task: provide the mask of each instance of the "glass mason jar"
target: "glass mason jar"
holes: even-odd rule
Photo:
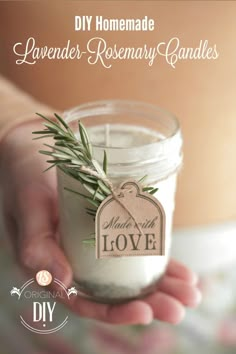
[[[146,175],[145,186],[150,186],[158,188],[155,196],[163,206],[165,213],[165,256],[143,256],[119,257],[96,259],[94,246],[82,242],[90,235],[94,234],[95,226],[94,218],[86,213],[85,208],[90,206],[85,200],[65,189],[65,187],[86,194],[85,189],[78,181],[58,170],[58,181],[60,220],[60,230],[63,248],[72,267],[74,279],[77,288],[81,294],[95,301],[110,303],[116,303],[140,297],[152,291],[158,280],[164,272],[168,262],[171,243],[172,220],[175,202],[176,176],[182,161],[182,137],[178,122],[173,115],[155,106],[146,103],[118,100],[111,100],[107,101],[99,101],[82,105],[64,113],[64,118],[79,139],[78,128],[78,120],[82,121],[88,132],[93,148],[94,159],[102,164],[104,150],[106,150],[108,163],[107,175],[114,186],[118,186],[122,182],[128,179],[139,180]]]

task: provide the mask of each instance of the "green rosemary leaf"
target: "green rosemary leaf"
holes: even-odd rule
[[[56,141],[54,145],[56,146],[65,147],[65,142],[63,141]]]
[[[141,183],[149,176],[145,175],[140,179],[139,178],[138,182]]]
[[[81,141],[83,145],[86,150],[88,158],[91,159],[92,159],[92,149],[91,144],[89,140],[89,138],[85,129],[85,128],[81,122],[79,122],[79,129]]]
[[[83,164],[83,162],[74,158],[71,158],[71,163],[75,165],[82,166]]]
[[[88,183],[84,182],[83,185],[83,186],[90,194],[94,195],[95,192],[97,188]]]
[[[107,155],[105,150],[104,150],[103,165],[103,170],[106,175],[107,172]]]
[[[65,121],[56,113],[54,113],[54,115],[63,126],[69,131],[71,131],[69,127]]]
[[[80,182],[82,182],[78,179],[76,171],[73,171],[73,169],[68,170],[68,169],[66,166],[64,173],[65,173],[71,177],[78,180]]]
[[[111,194],[111,190],[100,180],[98,180],[97,183],[102,191],[106,194],[106,196],[110,195]]]
[[[46,135],[46,134],[38,137],[36,137],[31,140],[37,140],[42,139],[45,138],[43,139],[50,137],[54,137],[54,134],[48,134]]]
[[[153,188],[150,192],[149,190],[149,194],[153,194],[152,195],[156,193],[158,190],[158,188]]]
[[[51,164],[48,168],[43,171],[44,172],[46,172],[52,168],[53,168],[58,164],[54,163],[56,164]]]
[[[71,158],[74,158],[74,156],[67,151],[68,150],[58,148],[58,147],[52,145],[46,144],[43,145],[45,146],[52,149],[54,151],[56,151],[63,154],[63,155],[66,154],[69,156],[71,156]]]
[[[70,144],[65,144],[65,147],[75,156],[80,159],[83,158],[83,154],[81,150],[82,149],[76,149],[71,147]]]
[[[92,160],[92,163],[94,167],[98,174],[102,176],[102,177],[106,177],[106,175],[103,170],[99,164],[96,160]]]
[[[87,208],[89,207],[85,208],[87,213],[90,213],[90,215],[96,216],[96,210],[95,209]]]
[[[67,138],[63,136],[57,135],[55,135],[54,138],[54,140],[66,140]]]
[[[60,158],[64,160],[64,159],[68,160],[69,159],[71,161],[70,155],[69,157],[67,154],[57,153],[59,152],[54,152],[53,151],[52,156],[60,159]]]
[[[53,120],[48,118],[45,116],[41,114],[36,112],[36,116],[37,115],[47,121],[51,124],[57,125]]]
[[[39,154],[40,153],[44,155],[47,155],[52,156],[52,153],[54,152],[49,151],[39,150]]]
[[[69,188],[65,187],[64,189],[68,191],[72,192],[80,196],[81,197],[82,197],[93,205],[97,208],[98,208],[100,204],[97,200],[93,200],[93,199],[79,192],[72,190]]]
[[[105,196],[100,193],[97,187],[95,190],[92,185],[90,185],[87,183],[83,183],[83,187],[90,193],[94,196],[93,197],[92,199],[94,200],[98,199],[96,200],[103,201],[105,198]]]
[[[44,126],[48,128],[49,131],[54,133],[59,134],[61,133],[63,136],[63,132],[62,132],[56,128],[53,124],[48,123],[44,123]]]
[[[86,198],[88,202],[92,204],[93,205],[98,208],[100,204],[101,203],[99,203],[95,200],[94,200],[91,198]]]
[[[96,213],[96,210],[88,207],[86,207],[86,210]]]
[[[56,167],[66,174],[68,174],[69,176],[70,170],[68,170],[63,166],[65,165],[60,165],[56,166]]]
[[[54,120],[50,119],[43,115],[39,113],[37,113],[35,114],[39,116],[48,122],[49,124],[53,125],[56,129],[56,130],[64,132],[63,131],[63,130]],[[43,123],[44,125],[46,124],[44,123]]]
[[[48,134],[49,133],[48,130],[43,130],[41,131],[35,131],[31,133],[33,134]]]
[[[79,131],[82,145],[83,145],[87,153],[87,143],[86,139],[84,135],[83,129],[81,123],[79,123]]]
[[[63,160],[59,159],[56,159],[52,160],[47,160],[48,163],[52,163],[63,164],[67,162],[70,162],[70,159],[66,160],[67,159]]]
[[[100,187],[97,187],[93,195],[93,200],[95,200],[97,196],[99,188]]]
[[[152,191],[153,189],[153,187],[143,187],[143,191],[146,192]]]
[[[76,145],[73,143],[66,143],[66,147],[67,145],[74,150],[78,151],[82,154],[84,154],[85,151],[83,146],[80,144],[81,145]]]
[[[97,184],[97,179],[96,181],[95,177],[87,177],[89,176],[82,173],[83,172],[78,172],[79,177],[85,181],[86,182],[94,184]]]
[[[82,241],[85,245],[86,244],[93,246],[95,245],[95,240],[96,242],[95,238],[91,238],[89,239],[85,239]]]
[[[56,140],[60,140],[69,141],[70,139],[70,137],[64,135],[56,134],[55,135],[53,139]]]
[[[94,217],[97,215],[88,211],[86,211],[87,214]]]

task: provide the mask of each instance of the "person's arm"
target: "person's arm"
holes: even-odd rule
[[[46,115],[52,115],[52,108],[49,107],[39,102],[31,96],[26,93],[22,90],[18,88],[4,77],[0,75],[0,142],[7,133],[16,126],[20,124],[31,120],[38,119],[34,112],[39,112]]]

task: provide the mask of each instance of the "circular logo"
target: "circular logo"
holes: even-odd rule
[[[52,277],[51,273],[46,270],[43,270],[39,271],[36,275],[36,279],[37,283],[41,286],[48,286],[52,281]]]
[[[57,305],[57,299],[68,297],[68,301],[73,296],[77,296],[79,291],[74,287],[68,288],[58,279],[52,276],[50,272],[46,270],[42,270],[37,273],[35,277],[28,280],[20,287],[13,287],[10,291],[10,296],[17,296],[22,302],[22,308],[26,309],[26,306],[32,306],[26,321],[23,315],[20,315],[21,323],[26,329],[38,334],[50,334],[58,331],[64,327],[68,322],[68,317]],[[57,284],[57,290],[50,289],[35,289],[35,283],[36,283],[44,287],[52,283]]]

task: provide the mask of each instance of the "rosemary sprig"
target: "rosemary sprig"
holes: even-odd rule
[[[52,158],[46,161],[51,165],[49,168],[56,166],[66,174],[79,181],[91,196],[85,195],[76,191],[72,191],[84,198],[96,208],[92,211],[96,216],[96,210],[102,202],[111,192],[111,187],[106,176],[107,164],[107,159],[106,154],[104,151],[103,170],[93,158],[92,146],[85,128],[81,122],[79,122],[79,133],[80,139],[78,139],[70,128],[62,118],[57,114],[55,114],[56,121],[55,121],[37,113],[42,118],[47,122],[44,123],[45,129],[40,131],[35,131],[32,133],[40,136],[35,139],[51,137],[55,140],[55,145],[43,144],[48,150],[39,150],[40,153]]]
[[[65,189],[74,193],[88,201],[91,204],[92,208],[86,208],[86,212],[94,218],[95,218],[97,210],[100,205],[105,198],[112,193],[112,185],[107,176],[107,167],[108,165],[106,151],[104,153],[102,168],[97,161],[93,159],[93,152],[91,143],[87,132],[83,124],[79,121],[78,125],[79,135],[79,140],[75,135],[71,129],[63,119],[58,114],[54,113],[55,120],[48,118],[41,114],[35,113],[46,121],[44,122],[45,130],[35,131],[32,133],[39,136],[33,139],[49,138],[50,137],[54,139],[55,143],[54,145],[44,144],[47,149],[41,150],[38,152],[50,157],[47,161],[50,165],[45,171],[46,171],[53,167],[57,167],[67,175],[79,181],[87,193],[85,194],[66,188]],[[153,194],[157,191],[157,188],[151,187],[143,187],[143,191]],[[141,183],[146,177],[145,175],[139,182]],[[92,239],[90,239],[89,244]]]

